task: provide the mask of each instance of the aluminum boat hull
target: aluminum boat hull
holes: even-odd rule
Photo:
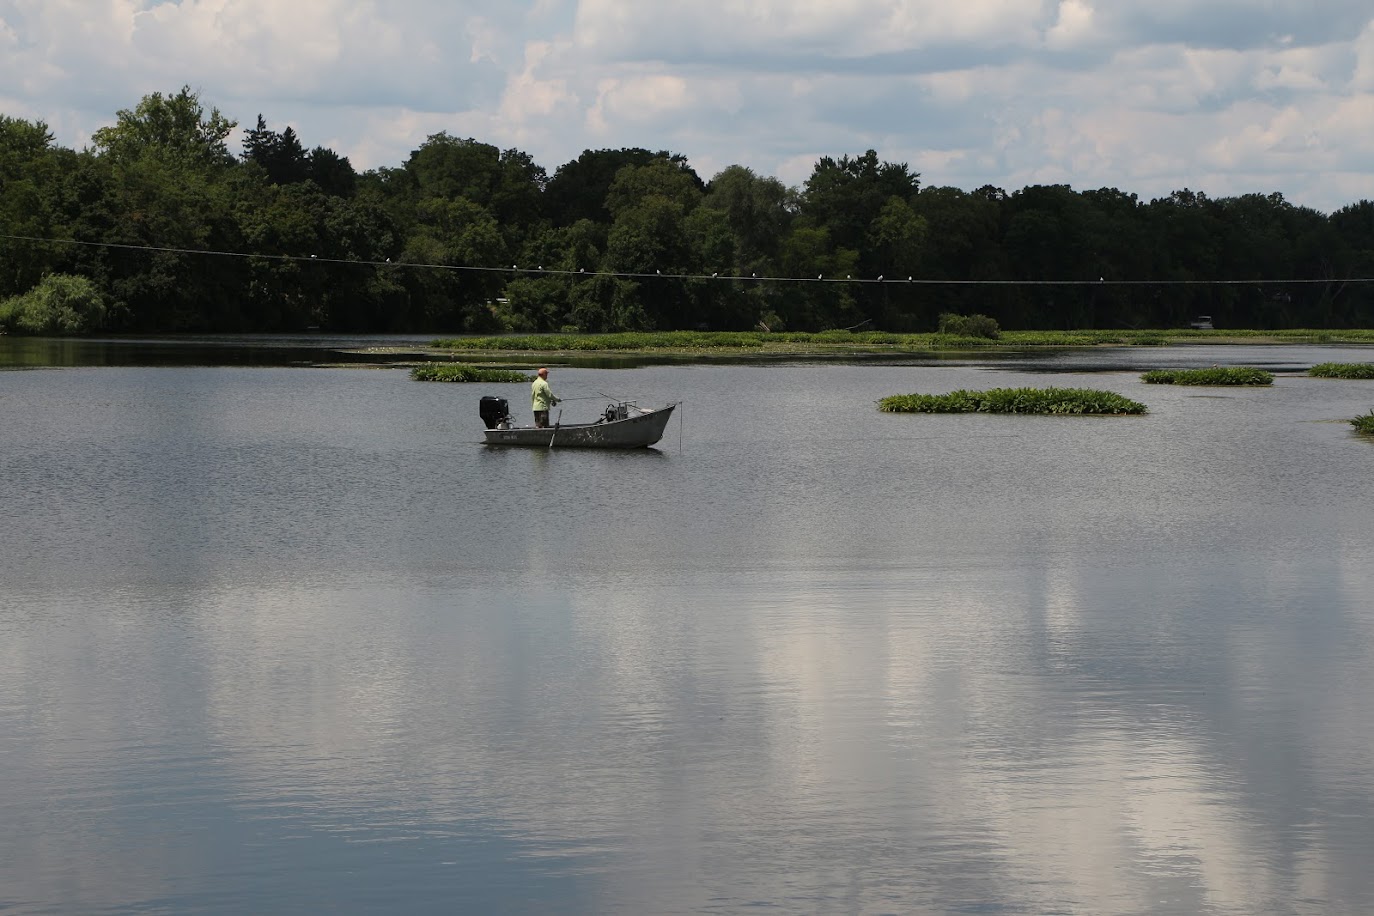
[[[544,428],[527,427],[493,428],[484,430],[485,444],[500,446],[559,448],[599,448],[626,449],[652,446],[660,440],[677,404],[670,404],[662,409],[644,412],[622,419],[591,423],[565,424]]]

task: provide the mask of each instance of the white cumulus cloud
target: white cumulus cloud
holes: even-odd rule
[[[1280,191],[1296,202],[1328,210],[1374,194],[1374,142],[1363,128],[1374,100],[1374,11],[1365,0],[1324,0],[1319,17],[1306,0],[1122,3],[1099,0],[600,0],[292,0],[0,0],[0,113],[48,122],[60,143],[75,147],[147,93],[191,86],[206,104],[250,127],[260,112],[275,129],[291,124],[306,144],[332,147],[362,168],[399,165],[428,135],[441,131],[526,151],[551,172],[588,148],[632,146],[683,152],[705,177],[732,163],[799,185],[818,157],[876,150],[883,159],[908,162],[928,184],[1017,187],[1032,181],[1061,181],[1080,187],[1114,186],[1146,197],[1186,186],[1212,194]]]

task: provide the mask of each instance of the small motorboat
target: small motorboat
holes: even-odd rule
[[[483,396],[480,405],[480,414],[485,425],[485,443],[489,445],[558,448],[636,448],[652,446],[660,440],[677,404],[671,403],[660,409],[648,410],[628,401],[609,404],[599,418],[589,423],[559,423],[543,428],[513,426],[506,399],[492,396]]]

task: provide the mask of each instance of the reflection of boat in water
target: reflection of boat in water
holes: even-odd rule
[[[611,403],[596,421],[589,423],[556,424],[546,428],[512,426],[506,399],[490,396],[481,398],[480,412],[485,426],[485,442],[489,445],[568,448],[635,448],[651,446],[660,440],[677,404],[670,404],[658,410],[647,410],[629,402]]]

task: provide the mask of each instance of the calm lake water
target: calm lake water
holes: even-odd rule
[[[477,399],[497,393],[527,422],[528,386],[419,384],[400,369],[221,366],[121,365],[0,372],[0,911],[8,913],[386,912],[441,913],[1371,913],[1374,900],[1374,445],[1344,422],[1374,407],[1374,382],[1309,380],[1299,370],[1323,361],[1374,361],[1374,348],[1222,347],[1073,352],[978,360],[553,369],[566,420],[592,419],[612,397],[684,404],[658,449],[627,454],[483,447]],[[1143,418],[886,416],[873,406],[884,394],[1049,384],[1111,389],[1150,405]],[[1144,368],[1220,363],[1266,365],[1282,372],[1269,389],[1193,389],[1141,384]]]

